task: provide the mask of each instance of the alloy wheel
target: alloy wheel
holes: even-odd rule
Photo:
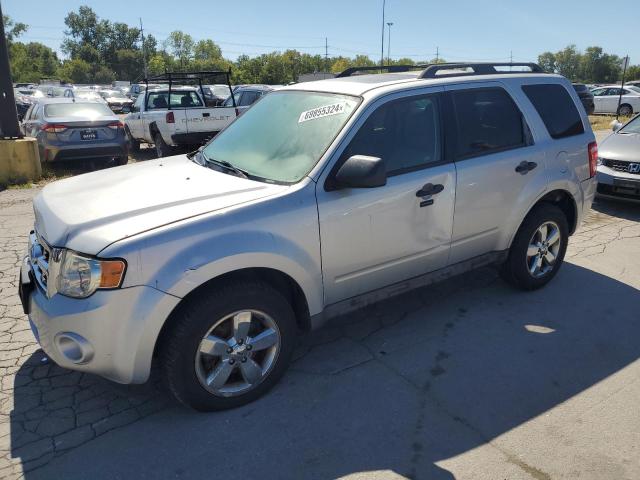
[[[561,234],[558,225],[554,222],[545,222],[534,232],[528,245],[526,259],[528,272],[535,278],[541,278],[551,271],[555,266],[562,242]]]
[[[214,395],[226,397],[238,396],[251,390],[261,383],[269,374],[275,364],[280,348],[281,336],[276,322],[266,313],[255,310],[241,310],[217,320],[200,342],[195,359],[196,374],[201,386]]]

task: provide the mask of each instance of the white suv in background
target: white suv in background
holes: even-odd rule
[[[291,359],[298,332],[316,328],[332,317],[483,265],[496,264],[508,282],[525,290],[541,288],[559,272],[568,242],[594,198],[597,148],[586,114],[571,84],[561,76],[543,73],[536,64],[449,64],[428,66],[423,70],[394,66],[388,74],[357,75],[371,68],[351,69],[334,79],[293,85],[268,94],[196,153],[128,165],[49,183],[34,200],[36,223],[21,271],[20,294],[35,335],[45,352],[62,367],[98,374],[121,383],[145,383],[155,358],[176,398],[199,410],[225,409],[250,402],[268,391],[284,373]]]

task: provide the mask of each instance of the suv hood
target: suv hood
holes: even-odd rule
[[[36,230],[51,246],[64,247],[88,254],[97,254],[109,244],[130,236],[188,218],[212,212],[280,193],[290,187],[248,180],[201,166],[182,155],[98,171],[55,182],[46,186],[34,200]]]

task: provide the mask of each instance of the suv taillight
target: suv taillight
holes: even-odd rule
[[[58,124],[52,124],[46,123],[40,128],[44,131],[50,133],[60,133],[64,132],[67,128],[67,126]]]
[[[597,142],[593,142],[588,145],[589,165],[590,177],[594,177],[597,171],[598,149]]]
[[[175,121],[174,112],[171,111],[166,114],[166,123],[175,123]]]

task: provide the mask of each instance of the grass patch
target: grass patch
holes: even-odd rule
[[[611,130],[611,124],[615,119],[615,115],[590,115],[589,118],[590,123],[593,130]],[[632,118],[620,116],[618,120],[623,124]]]

